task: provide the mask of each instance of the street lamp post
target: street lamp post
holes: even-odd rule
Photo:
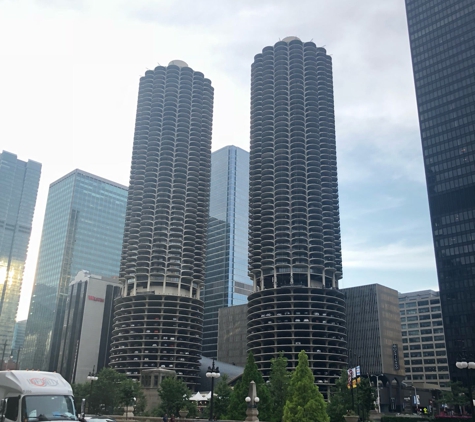
[[[92,373],[91,371],[87,377],[87,380],[91,381],[90,390],[89,402],[88,407],[88,411],[90,414],[90,409],[92,394],[93,386],[93,382],[98,380],[97,374],[95,372],[95,364],[93,367]]]
[[[374,375],[376,379],[377,398],[378,412],[379,413],[381,413],[380,394],[379,379],[379,377],[384,377],[384,374],[379,374],[381,375]]]
[[[250,383],[248,396],[245,399],[247,406],[246,414],[247,416],[245,420],[247,422],[259,422],[257,406],[260,400],[257,394],[256,385],[254,381],[251,381]]]
[[[475,416],[473,400],[472,388],[471,377],[470,369],[475,369],[475,362],[471,361],[472,362],[462,361],[458,361],[455,366],[459,369],[466,369],[467,378],[468,386],[468,395],[469,397],[472,420],[473,421],[475,422]]]
[[[413,412],[415,406],[416,413],[420,403],[419,398],[417,394],[417,387],[413,384],[412,383],[410,384],[406,382],[404,382],[401,384],[405,387],[409,387],[413,389],[414,391],[414,395],[411,401],[411,405]]]
[[[214,379],[220,377],[219,368],[220,367],[215,367],[215,361],[213,358],[212,362],[212,366],[208,368],[207,372],[206,373],[206,377],[211,378],[211,389],[210,406],[210,410],[209,421],[213,421],[213,414],[214,392]]]

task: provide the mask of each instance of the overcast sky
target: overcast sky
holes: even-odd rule
[[[344,277],[340,287],[379,283],[404,292],[438,287],[437,283],[424,176],[404,4],[401,0],[114,0],[0,0],[0,149],[16,153],[21,160],[33,159],[42,163],[43,168],[18,319],[26,319],[34,276],[49,184],[74,169],[79,168],[123,184],[128,184],[139,77],[147,70],[180,58],[210,79],[215,89],[213,137],[213,151],[231,143],[249,151],[250,69],[253,58],[264,48],[291,34],[324,47],[333,58]]]

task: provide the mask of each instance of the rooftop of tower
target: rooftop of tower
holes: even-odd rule
[[[182,67],[189,67],[187,63],[185,61],[179,60],[171,60],[168,65],[175,65],[181,68]]]
[[[288,43],[294,40],[298,40],[301,41],[300,38],[299,38],[295,36],[288,36],[281,40]]]

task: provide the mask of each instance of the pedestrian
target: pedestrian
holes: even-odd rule
[[[166,413],[163,417],[163,422],[168,422],[168,417]]]
[[[170,422],[175,422],[175,418],[173,413],[170,418]]]

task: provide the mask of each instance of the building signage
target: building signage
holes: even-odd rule
[[[104,299],[103,298],[99,298],[91,295],[88,295],[88,300],[89,300],[97,302],[104,302]]]
[[[397,344],[393,344],[392,347],[393,365],[395,370],[399,370],[400,369],[398,351],[398,346]]]

